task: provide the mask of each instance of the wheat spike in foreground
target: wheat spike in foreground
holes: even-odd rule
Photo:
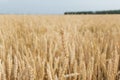
[[[64,16],[49,16],[19,15],[0,15],[0,80],[120,80],[120,56],[119,58],[120,52],[120,15],[90,15],[68,16],[70,15]]]

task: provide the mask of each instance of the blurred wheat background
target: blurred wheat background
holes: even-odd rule
[[[119,58],[120,52],[120,15],[92,15],[68,16],[70,15],[64,16],[43,16],[17,15],[0,15],[0,80],[120,80],[120,62]]]

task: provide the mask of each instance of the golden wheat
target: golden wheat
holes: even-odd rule
[[[120,80],[120,57],[119,59],[120,51],[120,15],[87,15],[69,16],[70,15],[63,16],[51,16],[19,15],[0,15],[0,80]]]

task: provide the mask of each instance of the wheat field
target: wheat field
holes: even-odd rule
[[[0,15],[0,80],[120,80],[120,61],[119,57],[120,53],[120,15],[80,15],[72,16],[67,15],[65,16],[61,15],[49,16],[45,15],[41,16],[37,15]]]

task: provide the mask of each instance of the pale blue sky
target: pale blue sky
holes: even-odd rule
[[[0,0],[0,13],[23,13],[28,14],[26,13],[35,14],[62,14],[66,11],[84,11],[89,10],[87,11],[93,10],[91,11],[100,10],[107,10],[116,9],[120,9],[120,0]]]

